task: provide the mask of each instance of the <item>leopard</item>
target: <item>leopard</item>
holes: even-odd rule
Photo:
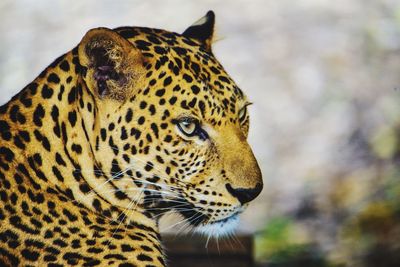
[[[160,220],[166,213],[175,213],[196,232],[204,235],[222,237],[230,234],[240,225],[239,216],[260,193],[263,187],[262,173],[248,141],[249,121],[248,106],[252,103],[226,72],[213,53],[215,14],[210,11],[181,34],[165,30],[143,27],[96,28],[89,30],[75,47],[55,60],[32,81],[0,108],[0,266],[147,266],[167,266],[168,262],[160,233]]]

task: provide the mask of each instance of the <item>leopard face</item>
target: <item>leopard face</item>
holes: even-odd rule
[[[93,143],[94,159],[108,178],[108,182],[101,185],[92,185],[104,198],[125,208],[138,208],[157,216],[171,210],[178,212],[197,230],[208,234],[221,235],[231,232],[237,224],[238,216],[261,191],[263,186],[260,169],[247,140],[249,121],[247,106],[251,103],[229,76],[210,50],[214,24],[214,13],[209,13],[204,18],[186,30],[182,35],[165,31],[143,28],[120,28],[113,30],[101,28],[90,31],[83,39],[78,48],[79,60],[83,70],[82,78],[93,97],[93,104],[97,113],[93,123]]]

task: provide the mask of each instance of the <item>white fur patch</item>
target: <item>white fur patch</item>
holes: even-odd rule
[[[201,18],[191,25],[192,26],[197,26],[205,24],[207,21],[207,16],[205,16]]]
[[[195,228],[195,232],[203,234],[208,237],[211,236],[218,238],[221,237],[228,236],[234,232],[238,226],[239,224],[239,215],[235,215],[225,220],[224,220],[220,222],[210,223],[203,225],[198,226]]]

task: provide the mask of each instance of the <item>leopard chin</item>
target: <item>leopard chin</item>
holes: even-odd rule
[[[235,213],[227,218],[212,222],[208,222],[204,224],[201,224],[195,227],[195,232],[204,235],[208,237],[211,236],[218,238],[232,235],[234,233],[238,226],[240,221],[239,217],[239,213]]]

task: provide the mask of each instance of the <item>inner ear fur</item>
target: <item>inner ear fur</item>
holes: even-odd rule
[[[132,45],[129,41],[125,39],[117,33],[107,28],[97,28],[89,31],[85,35],[79,45],[78,50],[80,64],[86,69],[83,78],[91,91],[100,98],[110,98],[118,100],[123,100],[130,96],[134,90],[140,78],[145,70],[144,66],[145,62],[144,58],[140,51]]]

